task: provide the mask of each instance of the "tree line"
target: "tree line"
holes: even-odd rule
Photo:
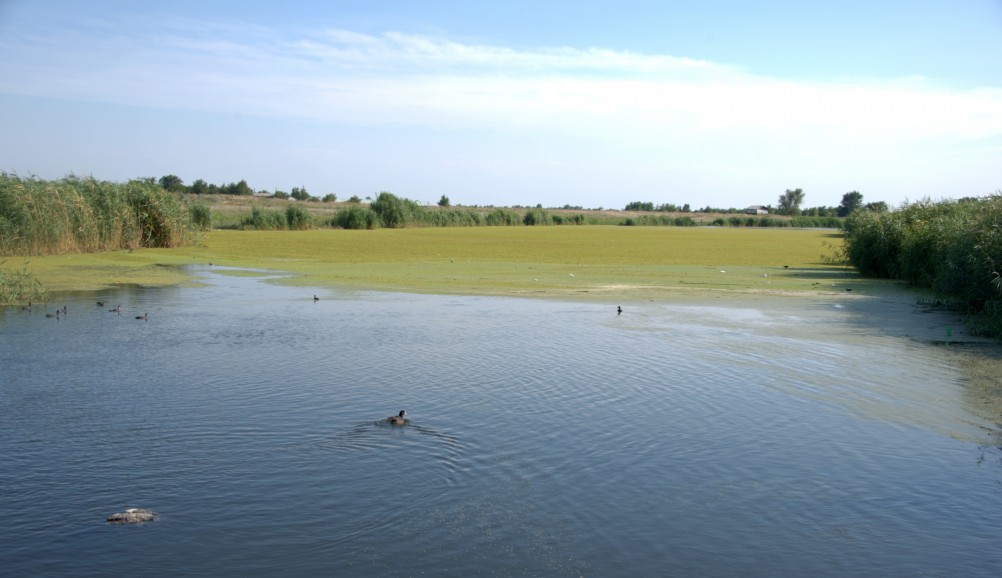
[[[872,211],[883,212],[889,211],[886,202],[864,203],[862,194],[857,191],[852,191],[845,194],[839,206],[835,207],[821,206],[801,209],[806,193],[800,188],[796,189],[788,189],[778,198],[778,206],[767,205],[760,207],[772,214],[795,217],[799,216],[812,217],[835,217],[844,218],[856,210],[862,208]],[[679,205],[671,203],[656,204],[652,202],[635,201],[629,203],[624,207],[625,211],[643,212],[700,213],[718,213],[729,214],[744,213],[747,209],[731,208],[718,208],[707,206],[701,209],[692,210],[690,204]]]

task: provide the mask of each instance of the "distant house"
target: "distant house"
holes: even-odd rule
[[[757,215],[764,215],[768,214],[768,210],[765,206],[757,205],[746,207],[745,212],[746,214]]]

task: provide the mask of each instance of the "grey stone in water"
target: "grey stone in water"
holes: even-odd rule
[[[150,510],[138,508],[130,508],[122,512],[114,514],[107,519],[108,522],[123,524],[129,524],[138,523],[155,520],[157,516],[156,512]]]

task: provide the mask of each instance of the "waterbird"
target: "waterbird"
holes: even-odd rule
[[[114,312],[120,314],[122,306],[121,305],[117,305],[117,306],[108,310],[110,312]]]
[[[621,314],[622,312],[623,311],[621,306],[617,306],[617,314]]]
[[[103,307],[105,306],[105,302],[103,301],[97,301],[96,304],[99,307]]]
[[[148,320],[148,313],[144,313],[143,315],[139,315],[135,317],[135,319],[140,320]]]
[[[405,425],[405,419],[404,417],[406,412],[403,410],[401,410],[398,415],[391,416],[387,418],[390,424],[395,425]]]
[[[314,302],[320,301],[319,300],[319,299],[317,295],[315,294],[313,297]]]
[[[55,313],[46,313],[45,316],[47,318],[59,318],[59,310],[57,309]]]

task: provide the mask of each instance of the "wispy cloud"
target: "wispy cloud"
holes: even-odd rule
[[[589,143],[603,154],[619,154],[633,162],[692,167],[712,165],[747,171],[785,164],[832,172],[877,161],[899,166],[928,161],[945,147],[998,147],[1002,132],[1002,87],[964,89],[941,86],[928,79],[833,79],[809,82],[763,76],[722,63],[601,48],[513,48],[393,32],[376,35],[333,29],[291,32],[231,24],[223,27],[166,20],[155,23],[122,23],[110,30],[54,30],[50,35],[0,40],[1,90],[145,106],[316,120],[321,122],[486,132],[551,142],[567,139]]]

